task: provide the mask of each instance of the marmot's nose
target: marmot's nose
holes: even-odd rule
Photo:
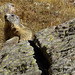
[[[4,17],[6,20],[7,16],[7,15],[5,15]]]

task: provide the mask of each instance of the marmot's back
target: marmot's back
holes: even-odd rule
[[[32,38],[32,32],[29,28],[25,27],[20,23],[20,19],[17,15],[13,14],[6,14],[5,17],[5,23],[4,30],[5,40],[7,40],[15,36],[18,36],[20,40],[31,40]]]

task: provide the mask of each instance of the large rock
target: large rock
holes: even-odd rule
[[[36,45],[40,47],[41,51],[49,62],[50,66],[50,67],[48,71],[49,71],[49,75],[75,75],[75,19],[74,19],[72,20],[71,20],[67,22],[60,25],[44,29],[40,31],[35,34],[35,41]]]
[[[12,13],[13,13],[17,11],[19,9],[15,8],[15,5],[11,3],[8,3],[0,7],[0,15],[4,16],[1,14]]]
[[[34,51],[33,47],[31,47],[29,42],[27,41],[20,41],[22,42],[18,43],[18,37],[14,37],[16,38],[13,38],[7,41],[4,46],[2,50],[0,52],[0,75],[41,75],[41,70],[39,70],[39,68],[36,62],[36,58],[35,60],[34,56],[35,58]]]
[[[33,41],[19,41],[19,37],[14,37],[10,39],[5,42],[4,46],[0,52],[0,75],[49,75],[47,74],[52,75],[75,75],[75,19],[74,19],[72,20],[71,20],[67,22],[60,25],[44,29],[40,31],[35,34],[35,37],[34,42],[36,43],[33,43]]]

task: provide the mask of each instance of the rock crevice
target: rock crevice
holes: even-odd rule
[[[40,49],[41,51],[49,62],[50,66],[49,70],[47,71],[49,71],[49,75],[74,75],[75,73],[75,66],[74,68],[75,64],[75,40],[74,42],[75,36],[75,27],[74,29],[75,25],[75,19],[73,19],[69,21],[60,25],[45,29],[40,31],[35,34],[35,40],[36,38],[35,43],[36,44],[40,47]]]
[[[12,38],[14,39],[8,40],[5,44],[5,45],[1,51],[0,52],[0,75],[12,75],[10,74],[15,75],[75,75],[75,19],[74,19],[72,20],[71,20],[67,22],[60,25],[44,29],[40,31],[35,34],[35,37],[33,41],[20,41],[18,44],[18,37]],[[17,41],[13,40],[16,39]]]

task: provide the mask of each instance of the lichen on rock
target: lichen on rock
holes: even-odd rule
[[[11,45],[13,46],[7,46],[9,47],[5,46],[7,48],[3,48],[0,52],[0,75],[6,75],[4,74],[11,75],[36,75],[34,74],[39,75],[41,75],[41,70],[39,70],[39,68],[36,62],[36,59],[34,57],[34,51],[32,47],[30,45],[28,41],[23,41],[17,44]]]
[[[42,52],[46,58],[49,62],[50,63],[50,67],[48,71],[49,71],[49,75],[74,75],[75,73],[75,19],[73,19],[71,20],[66,22],[60,25],[52,27],[45,29],[44,29],[40,31],[35,34],[35,44],[39,46]]]

